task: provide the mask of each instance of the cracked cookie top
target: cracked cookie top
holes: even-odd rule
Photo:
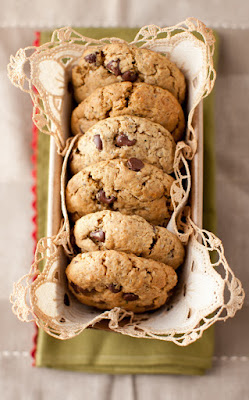
[[[78,63],[72,70],[72,79],[75,97],[78,103],[82,101],[93,92],[96,88],[105,86],[113,83],[125,81],[136,82],[143,82],[169,90],[181,104],[185,97],[186,85],[184,76],[177,66],[162,54],[146,49],[134,46],[116,42],[100,47],[88,47],[83,53]]]
[[[173,211],[173,207],[170,194],[170,188],[175,179],[158,168],[135,158],[124,160],[119,159],[100,162],[85,168],[72,177],[69,181],[66,188],[66,202],[67,208],[73,220],[77,220],[82,216],[90,213],[107,209],[120,212],[129,215],[135,214],[141,216],[148,221],[156,225],[166,226]]]
[[[109,117],[113,117],[123,115],[132,115],[145,118],[160,124],[172,134],[175,141],[179,141],[183,137],[185,126],[185,120],[183,111],[180,104],[172,94],[167,90],[149,84],[143,83],[119,82],[97,89],[76,107],[72,113],[71,126],[73,134],[85,133],[90,127],[99,121]]]
[[[144,312],[158,308],[166,302],[170,292],[177,283],[177,276],[174,270],[169,266],[159,262],[135,256],[135,255],[110,250],[108,251],[97,251],[88,253],[80,254],[73,258],[66,270],[70,290],[77,298],[82,303],[102,309],[111,309],[115,307],[121,307],[127,310],[138,312]]]
[[[175,143],[171,134],[159,124],[157,124],[147,119],[133,116],[120,116],[118,117],[108,118],[97,123],[78,139],[73,148],[69,160],[69,164],[72,174],[75,174],[85,167],[98,162],[111,159],[136,157],[143,161],[161,168],[167,173],[172,174],[175,151]]]
[[[75,241],[78,247],[84,252],[88,252],[100,250],[116,250],[134,254],[146,258],[150,258],[168,265],[175,269],[181,265],[184,259],[185,250],[182,244],[176,235],[169,231],[165,228],[151,225],[143,218],[137,215],[124,215],[119,212],[107,210],[89,214],[80,218],[75,224],[74,231]]]

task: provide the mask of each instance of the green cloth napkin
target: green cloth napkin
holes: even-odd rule
[[[214,330],[211,326],[203,335],[201,339],[186,347],[180,347],[172,343],[155,340],[134,338],[117,333],[88,329],[75,338],[64,341],[53,338],[40,329],[38,334],[36,358],[36,367],[46,367],[96,373],[123,374],[178,374],[199,375],[204,374],[206,369],[211,368],[214,345]],[[213,93],[204,102],[204,213],[203,222],[205,228],[214,232],[216,227],[214,180],[215,171],[214,156],[214,138]],[[38,142],[37,189],[38,229],[38,237],[46,236],[47,190],[49,147],[49,137],[40,132]],[[85,36],[96,38],[117,36],[129,41],[133,39],[139,29],[99,28],[85,28],[76,30]],[[51,32],[41,32],[41,44],[50,41]]]

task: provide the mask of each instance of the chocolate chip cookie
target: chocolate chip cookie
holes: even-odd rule
[[[146,258],[150,258],[168,265],[175,269],[180,266],[183,262],[185,252],[182,244],[176,236],[165,228],[151,225],[141,217],[136,215],[124,215],[119,212],[105,210],[98,212],[89,214],[80,218],[76,223],[74,229],[75,242],[80,249],[84,252],[88,252],[100,250],[115,250],[130,253]]]
[[[170,194],[170,189],[174,179],[165,173],[160,169],[135,158],[131,158],[127,160],[117,160],[103,161],[85,168],[72,177],[67,184],[66,193],[66,202],[67,208],[73,220],[77,220],[82,216],[90,213],[107,209],[120,211],[121,213],[129,215],[135,214],[141,216],[148,221],[156,225],[166,226],[173,211],[173,207]]]
[[[161,87],[170,91],[181,104],[185,97],[186,85],[184,76],[177,66],[163,55],[159,53],[146,49],[128,45],[125,43],[119,43],[115,42],[101,47],[88,47],[83,53],[77,65],[72,69],[72,80],[74,88],[75,97],[78,103],[82,101],[93,92],[96,88],[105,86],[113,83],[125,81],[136,82],[143,82]]]
[[[163,305],[166,301],[170,292],[177,283],[177,276],[175,272],[171,267],[153,260],[137,257],[131,254],[110,250],[79,254],[73,258],[66,270],[66,274],[69,282],[69,288],[79,301],[87,305],[107,310],[116,307],[120,307],[133,312],[138,313],[156,309]]]
[[[113,117],[123,115],[133,115],[143,117],[160,124],[172,134],[175,141],[180,140],[183,136],[185,125],[184,114],[180,104],[172,94],[167,90],[149,84],[143,83],[119,82],[97,89],[76,107],[72,113],[71,126],[73,134],[85,133],[90,127],[99,121],[109,117]]]
[[[175,150],[175,143],[171,134],[162,126],[147,119],[133,116],[120,116],[118,117],[108,118],[97,123],[78,139],[71,153],[69,164],[72,174],[75,174],[85,167],[92,164],[105,160],[109,160],[119,158],[126,159],[134,157],[163,169],[167,173],[173,173],[173,166]]]

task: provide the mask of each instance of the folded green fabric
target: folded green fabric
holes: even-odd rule
[[[203,335],[201,339],[186,347],[180,347],[172,343],[155,340],[134,338],[111,332],[88,329],[78,336],[65,342],[51,337],[43,331],[39,330],[36,355],[36,366],[97,373],[122,374],[177,374],[202,375],[206,369],[211,368],[214,345],[214,328],[209,328]],[[205,228],[214,232],[216,225],[214,181],[215,168],[214,161],[214,142],[213,93],[204,102],[204,213],[203,222]],[[38,142],[37,188],[38,230],[38,237],[46,236],[47,190],[47,177],[49,150],[49,138],[40,132]],[[119,37],[131,42],[139,29],[99,28],[76,29],[83,35],[94,38],[109,37]],[[42,32],[41,37],[41,44],[50,40],[51,32]]]

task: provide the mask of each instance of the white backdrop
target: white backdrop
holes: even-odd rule
[[[228,27],[242,27],[244,28],[249,26],[249,3],[245,0],[238,1],[232,0],[208,0],[208,2],[201,0],[179,0],[175,1],[165,0],[69,0],[1,0],[0,27],[22,27],[43,28],[66,25],[99,27],[97,26],[127,26],[132,27],[137,26],[141,26],[152,23],[161,26],[172,25],[191,16],[198,18],[208,25]]]
[[[202,400],[215,399],[223,400],[248,399],[249,349],[247,340],[249,324],[249,313],[248,302],[232,321],[218,324],[216,330],[216,348],[213,368],[203,377],[149,376],[122,376],[96,375],[32,368],[29,354],[33,329],[32,325],[22,324],[12,315],[8,298],[13,282],[26,272],[32,260],[33,243],[31,238],[32,224],[31,196],[30,187],[32,183],[31,174],[31,105],[29,97],[11,85],[6,75],[6,67],[10,54],[14,54],[18,48],[32,44],[34,29],[57,27],[63,25],[86,26],[140,26],[151,23],[161,25],[174,24],[190,16],[195,16],[217,28],[220,35],[220,59],[216,89],[216,132],[218,235],[224,242],[227,258],[236,274],[240,278],[247,293],[249,289],[249,270],[247,266],[249,255],[248,240],[249,216],[248,212],[249,194],[249,164],[248,159],[249,137],[248,133],[249,119],[249,57],[248,53],[249,31],[247,27],[249,12],[249,2],[219,1],[190,0],[168,1],[150,0],[68,1],[23,1],[5,0],[1,2],[0,23],[0,81],[1,85],[0,100],[1,117],[0,122],[1,141],[0,174],[1,205],[0,210],[0,242],[1,270],[0,310],[2,318],[0,337],[0,386],[1,398],[5,400],[76,399],[141,399],[197,400],[201,396]]]

